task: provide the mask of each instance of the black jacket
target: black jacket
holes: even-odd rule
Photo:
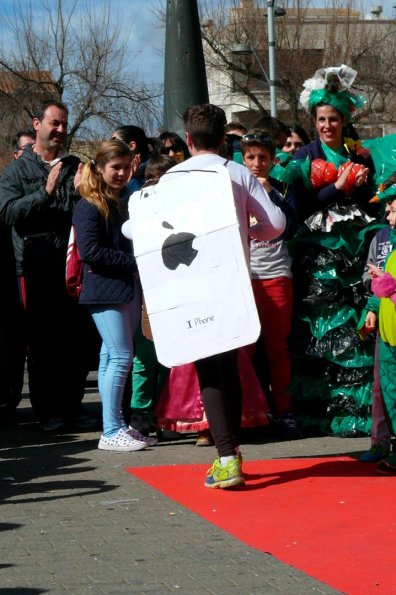
[[[74,176],[79,163],[79,158],[69,155],[62,159],[63,165],[56,193],[52,197],[46,193],[45,188],[49,173],[39,155],[27,147],[19,159],[12,162],[3,172],[0,179],[0,220],[12,228],[12,233],[17,271],[19,275],[32,271],[40,271],[44,272],[59,271],[61,267],[65,268],[65,260],[73,209],[79,198],[74,189]]]
[[[126,219],[114,203],[109,204],[110,214],[107,220],[102,216],[96,206],[82,198],[76,207],[73,216],[73,224],[75,228],[76,238],[81,258],[84,262],[82,288],[79,301],[86,304],[121,304],[131,302],[134,294],[134,285],[136,265],[131,242],[122,235],[121,226]],[[125,205],[121,204],[121,210]]]

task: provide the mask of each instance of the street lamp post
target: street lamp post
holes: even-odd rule
[[[239,56],[245,55],[245,56],[253,54],[263,74],[268,86],[270,86],[270,80],[268,75],[261,61],[260,60],[255,48],[248,43],[241,43],[232,45],[231,54]]]
[[[275,5],[275,0],[267,0],[267,8],[268,28],[268,39],[269,61],[270,95],[271,115],[276,118],[277,114],[277,86],[278,82],[276,78],[276,69],[275,46],[275,30],[274,21],[275,17],[284,16],[287,12],[283,7]]]
[[[276,70],[275,45],[274,9],[275,0],[268,0],[267,3],[268,31],[268,40],[269,62],[269,75],[270,103],[271,117],[277,117],[277,93]]]
[[[271,83],[270,78],[267,73],[262,63],[259,58],[255,49],[252,45],[251,47],[251,51],[253,54],[260,68],[269,87],[270,88]],[[272,110],[272,105],[271,108]]]
[[[268,33],[269,70],[268,74],[258,56],[255,48],[248,43],[243,43],[235,44],[232,49],[231,52],[236,55],[249,55],[253,54],[260,68],[269,87],[270,99],[270,112],[272,117],[277,118],[277,86],[278,82],[276,78],[275,37],[274,19],[278,16],[283,16],[287,13],[284,8],[275,5],[275,0],[267,0],[267,11],[266,15],[268,19],[268,25],[267,29]]]

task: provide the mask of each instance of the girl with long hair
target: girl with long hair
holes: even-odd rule
[[[113,133],[112,140],[118,139],[127,144],[131,151],[133,156],[132,166],[129,178],[126,185],[129,195],[141,188],[145,181],[145,169],[149,158],[160,153],[162,149],[162,144],[156,139],[147,137],[145,131],[140,127],[132,125],[125,125],[117,128]]]
[[[98,382],[103,410],[103,431],[98,447],[103,450],[132,451],[145,448],[150,442],[136,437],[129,431],[121,416],[121,404],[124,387],[133,360],[133,336],[140,318],[141,298],[137,277],[135,260],[131,243],[121,234],[121,226],[126,218],[126,203],[123,199],[124,190],[131,171],[132,154],[128,146],[119,140],[104,141],[99,147],[95,159],[82,167],[79,191],[82,197],[74,211],[73,220],[79,251],[84,264],[82,288],[79,301],[88,307],[102,340],[98,374]]]

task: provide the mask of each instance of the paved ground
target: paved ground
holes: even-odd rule
[[[0,496],[2,504],[0,511],[0,594],[83,593],[122,595],[132,593],[144,595],[173,593],[201,595],[206,594],[330,594],[336,591],[265,554],[248,547],[124,472],[124,465],[153,465],[212,462],[213,449],[197,448],[192,438],[172,443],[162,443],[150,450],[123,454],[105,452],[97,450],[98,432],[75,433],[52,436],[44,435],[33,421],[28,399],[24,397],[15,420],[0,422]],[[368,439],[345,439],[322,437],[297,441],[247,444],[243,448],[244,458],[251,459],[355,453],[367,447]],[[86,399],[89,411],[99,413],[100,407],[96,393],[92,388]]]

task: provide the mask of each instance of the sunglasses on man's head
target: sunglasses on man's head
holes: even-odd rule
[[[241,141],[244,142],[250,141],[252,140],[256,140],[263,144],[267,145],[271,145],[274,146],[274,141],[273,137],[269,135],[265,135],[257,133],[252,133],[250,134],[246,134],[242,136]]]

